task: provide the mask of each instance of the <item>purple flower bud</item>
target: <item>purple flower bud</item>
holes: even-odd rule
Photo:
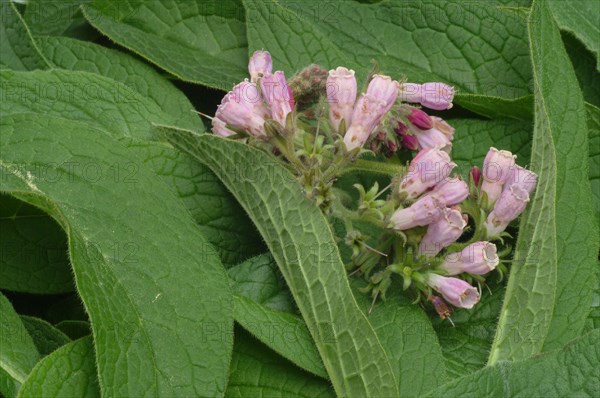
[[[432,257],[438,254],[442,249],[455,242],[462,234],[464,229],[467,224],[465,217],[461,214],[460,210],[445,208],[442,217],[428,225],[428,229],[419,246],[418,254]]]
[[[389,111],[397,99],[399,91],[399,82],[392,80],[389,76],[379,75],[374,75],[368,86],[366,94],[371,95],[385,103],[384,114]]]
[[[408,131],[408,126],[407,126],[403,123],[398,121],[396,127],[394,127],[394,131],[398,137],[399,136],[406,135]]]
[[[416,151],[419,149],[419,144],[417,139],[415,136],[406,134],[407,135],[402,135],[401,141],[402,147],[403,147],[409,150]]]
[[[326,87],[327,91],[327,97],[329,105],[329,118],[335,130],[337,131],[342,120],[345,120],[346,129],[350,126],[352,119],[352,115],[357,93],[357,84],[354,71],[343,67],[339,67],[329,71]]]
[[[447,255],[444,262],[441,267],[447,271],[449,275],[457,275],[464,272],[477,275],[483,275],[495,269],[499,262],[499,258],[497,255],[497,250],[495,245],[489,242],[483,241],[479,241],[468,246],[460,252]]]
[[[255,51],[249,61],[248,68],[251,78],[251,82],[255,83],[259,78],[267,74],[272,74],[272,59],[269,52],[265,51]]]
[[[430,82],[422,85],[421,92],[421,104],[428,108],[436,110],[446,110],[452,108],[452,103],[454,96],[454,88],[446,84],[437,82]]]
[[[395,211],[389,220],[394,224],[393,228],[397,230],[406,230],[418,226],[423,226],[428,225],[440,218],[443,214],[445,208],[445,204],[442,199],[437,197],[428,195],[421,198],[409,207]]]
[[[236,133],[227,128],[225,122],[224,122],[220,119],[216,117],[215,116],[212,120],[213,132],[215,134],[223,137],[227,137],[235,134]]]
[[[422,99],[422,85],[415,83],[403,83],[400,87],[400,91],[399,95],[402,101],[412,103],[420,103]]]
[[[510,175],[510,171],[515,164],[515,160],[516,156],[509,151],[501,150],[492,147],[488,152],[484,161],[482,174],[483,176],[482,191],[487,193],[489,203],[494,203],[501,194],[503,185]]]
[[[446,301],[457,307],[469,309],[479,302],[480,297],[478,291],[472,286],[461,279],[443,276],[435,274],[429,274],[427,284],[440,293]]]
[[[271,118],[278,122],[285,127],[287,115],[292,111],[291,105],[294,97],[290,97],[291,91],[286,82],[284,72],[278,71],[273,74],[265,74],[260,80],[262,94],[270,110]]]
[[[240,83],[233,88],[233,90],[226,94],[216,112],[215,117],[232,126],[239,129],[245,130],[250,134],[254,136],[265,136],[264,126],[265,118],[269,115],[261,100],[257,86],[246,79],[245,81]]]
[[[430,188],[447,178],[456,164],[452,162],[448,154],[438,147],[422,150],[410,163],[407,175],[403,178],[400,184],[400,191],[407,193],[409,198],[415,198]]]
[[[479,167],[475,166],[473,166],[470,171],[471,178],[472,178],[475,185],[475,186],[479,186],[479,184],[481,177],[481,170]]]
[[[385,114],[385,102],[376,98],[369,94],[363,94],[358,100],[354,108],[352,116],[352,122],[344,137],[344,141],[348,150],[349,151],[363,146],[371,134],[380,122]]]
[[[509,175],[505,183],[506,186],[511,186],[509,185],[515,184],[524,189],[530,194],[533,192],[537,184],[537,175],[533,172],[522,167],[516,164],[510,171]]]
[[[442,198],[447,207],[457,205],[464,201],[468,197],[469,193],[468,185],[461,179],[456,177],[454,178],[447,178],[445,179],[435,186],[433,190],[429,192],[426,196],[433,196]]]
[[[496,236],[506,229],[509,223],[518,217],[525,209],[530,199],[527,190],[521,187],[515,182],[511,185],[506,187],[495,204],[485,223],[485,226],[487,230],[488,236]]]
[[[410,113],[407,118],[414,126],[421,130],[427,130],[433,128],[434,123],[432,118],[428,114],[421,110],[417,108],[412,108]]]

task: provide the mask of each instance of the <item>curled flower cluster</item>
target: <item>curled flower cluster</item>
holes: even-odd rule
[[[491,148],[481,168],[473,167],[467,182],[453,172],[457,166],[450,158],[455,129],[442,118],[429,115],[423,108],[440,111],[452,108],[454,89],[447,84],[435,82],[420,84],[397,81],[388,76],[372,73],[360,92],[355,71],[341,66],[328,72],[317,65],[310,65],[287,81],[283,71],[273,71],[273,63],[269,52],[257,50],[251,58],[248,66],[250,78],[236,85],[225,95],[212,121],[213,133],[224,137],[245,139],[248,144],[267,151],[295,174],[307,195],[329,216],[344,219],[347,229],[346,242],[354,250],[348,269],[363,276],[374,299],[381,295],[384,299],[394,274],[402,277],[404,290],[410,290],[421,300],[430,302],[442,318],[449,318],[453,307],[471,308],[480,300],[480,292],[473,283],[485,283],[486,275],[497,269],[501,275],[504,269],[501,258],[509,253],[510,247],[499,250],[496,245],[509,235],[504,231],[524,210],[536,185],[536,174],[514,163],[517,157],[507,151]],[[378,184],[367,190],[357,183],[360,196],[358,209],[348,208],[333,192],[337,177],[362,162],[376,168],[385,157],[392,157],[400,150],[418,152],[406,167],[399,166],[390,186],[380,190]],[[379,229],[378,236],[367,236],[354,227],[353,221],[369,222]],[[367,152],[380,158],[378,162],[358,159]]]

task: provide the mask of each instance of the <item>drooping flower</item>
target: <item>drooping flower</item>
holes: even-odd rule
[[[449,151],[451,147],[451,141],[453,140],[454,128],[451,126],[441,118],[433,116],[431,117],[432,123],[432,128],[425,130],[418,128],[413,128],[414,134],[418,141],[421,148],[424,149],[440,146],[444,147]]]
[[[351,119],[353,120],[344,137],[344,142],[348,151],[362,147],[380,122],[385,114],[385,102],[368,94],[363,94],[358,100],[354,108]]]
[[[224,123],[245,131],[254,136],[265,136],[264,125],[265,119],[269,114],[263,104],[256,84],[249,82],[247,79],[237,85],[229,92],[224,97],[216,112],[215,117]],[[213,123],[219,125],[218,121]]]
[[[432,257],[438,254],[444,248],[455,242],[462,234],[464,229],[467,224],[465,217],[461,214],[460,210],[455,209],[445,208],[441,217],[429,225],[426,233],[419,244],[418,255]]]
[[[441,217],[445,208],[445,204],[442,198],[428,195],[421,198],[407,208],[396,210],[391,217],[390,220],[393,224],[393,228],[400,231],[409,229],[418,226],[427,226]]]
[[[509,185],[515,184],[524,189],[531,195],[535,188],[537,184],[537,175],[532,171],[518,165],[515,165],[510,171],[509,175],[505,183],[506,186],[511,186]]]
[[[517,218],[524,210],[530,200],[528,191],[523,188],[516,183],[513,184],[505,188],[499,198],[496,202],[492,211],[488,216],[485,222],[485,226],[487,231],[488,236],[498,236],[501,232],[505,230],[509,223]]]
[[[487,194],[488,201],[491,205],[497,200],[507,179],[509,178],[511,169],[514,167],[516,156],[509,151],[501,150],[492,147],[488,152],[484,161],[482,173],[483,179],[481,190]]]
[[[214,134],[224,137],[228,137],[235,134],[236,133],[227,128],[225,122],[224,122],[220,119],[216,117],[214,117],[211,122],[213,129]]]
[[[398,82],[393,80],[388,76],[375,74],[369,83],[366,94],[371,95],[380,100],[385,102],[384,114],[389,111],[395,102],[398,96],[400,86]]]
[[[411,162],[407,174],[400,183],[400,191],[406,193],[409,198],[416,198],[428,189],[431,188],[449,176],[453,168],[457,166],[450,158],[448,154],[439,147],[435,147],[420,151]]]
[[[357,84],[354,70],[350,70],[344,67],[339,67],[329,71],[326,88],[327,92],[327,97],[329,105],[329,118],[331,123],[336,131],[338,130],[342,120],[345,120],[345,125],[347,129],[350,125],[352,120],[352,116],[357,94]]]
[[[272,59],[270,53],[266,51],[255,51],[249,61],[248,68],[251,78],[251,82],[256,83],[258,79],[265,75],[272,73]]]
[[[464,201],[468,197],[469,193],[468,185],[461,179],[456,177],[452,178],[448,177],[435,186],[433,190],[427,193],[426,196],[433,196],[442,198],[447,207],[457,205]]]
[[[499,259],[496,246],[492,243],[484,241],[479,241],[468,246],[460,252],[447,255],[441,267],[447,271],[449,275],[457,275],[465,272],[477,275],[483,275],[495,269],[499,263]]]
[[[468,283],[461,279],[449,277],[446,277],[432,273],[428,275],[427,284],[440,293],[446,301],[457,307],[469,309],[479,302],[480,296],[478,291]]]
[[[291,91],[286,82],[285,75],[283,71],[278,71],[273,74],[266,74],[259,80],[263,97],[270,110],[271,118],[285,127],[287,116],[292,110],[293,102],[294,100]]]
[[[426,84],[406,83],[402,84],[400,93],[400,97],[402,101],[413,103],[420,103],[421,105],[434,110],[445,110],[451,108],[454,95],[454,88],[444,83],[436,82],[424,83]]]

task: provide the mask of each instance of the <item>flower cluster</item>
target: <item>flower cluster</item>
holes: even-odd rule
[[[372,71],[360,92],[355,71],[341,66],[327,72],[317,65],[310,65],[288,80],[282,71],[273,71],[273,63],[269,52],[257,51],[251,58],[248,69],[250,78],[236,85],[223,99],[212,121],[214,133],[231,139],[242,138],[249,144],[264,150],[295,174],[306,193],[328,216],[344,220],[346,227],[345,242],[354,250],[347,269],[363,276],[374,299],[385,294],[395,278],[403,279],[403,289],[412,291],[418,299],[430,302],[442,318],[449,318],[453,307],[471,308],[480,300],[480,291],[473,285],[485,283],[485,276],[492,271],[505,269],[500,258],[509,254],[511,248],[497,249],[509,235],[504,231],[524,210],[536,185],[536,174],[514,163],[517,157],[507,151],[491,148],[481,168],[473,167],[466,182],[455,170],[458,166],[450,159],[455,129],[440,117],[429,115],[423,108],[440,111],[452,108],[454,89],[447,84],[432,82],[421,84],[399,81]],[[357,209],[348,206],[335,194],[337,177],[354,168],[376,169],[396,155],[396,172],[389,186],[381,190],[376,182],[369,191],[357,183],[360,199]],[[356,221],[372,223],[378,234],[366,235],[355,225]],[[417,153],[406,167],[399,165],[399,159],[412,151]]]

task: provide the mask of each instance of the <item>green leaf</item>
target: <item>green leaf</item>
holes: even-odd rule
[[[0,333],[0,379],[0,393],[7,398],[11,398],[16,396],[17,392],[31,370],[40,358],[40,356],[31,338],[18,315],[14,310],[11,304],[4,295],[0,293]]]
[[[593,206],[598,225],[600,226],[600,109],[590,104],[586,104],[587,116],[587,123],[589,131],[589,174],[593,197]]]
[[[150,99],[165,113],[173,117],[170,122],[180,127],[194,130],[199,132],[204,131],[204,127],[198,115],[192,112],[194,108],[184,94],[168,81],[149,66],[127,54],[92,43],[61,37],[38,38],[38,45],[45,56],[59,68],[77,71],[92,72],[115,80],[138,92],[143,96]]]
[[[69,343],[54,352],[40,361],[33,370],[23,385],[19,394],[19,398],[38,397],[67,397],[96,398],[101,396],[96,374],[94,347],[92,337],[88,336]]]
[[[566,49],[575,71],[581,89],[585,100],[590,103],[596,106],[600,106],[600,74],[596,68],[596,61],[594,56],[579,40],[569,33],[567,31],[561,35]]]
[[[47,69],[50,65],[41,54],[36,45],[26,24],[12,1],[7,0],[0,2],[0,29],[0,68],[5,68],[17,70]]]
[[[39,318],[21,315],[21,320],[32,339],[39,353],[43,356],[45,356],[71,341],[65,334],[47,322]]]
[[[248,75],[247,68],[248,60],[243,8],[238,0],[232,0],[221,3],[207,3],[201,0],[187,1],[162,0],[151,2],[97,0],[91,5],[83,6],[84,15],[93,26],[116,43],[127,48],[172,74],[183,80],[202,84],[228,91],[232,84],[241,80]]]
[[[232,288],[235,293],[239,295],[247,298],[263,306],[278,311],[295,313],[297,310],[289,291],[273,257],[269,254],[263,254],[249,259],[244,262],[233,267],[228,270],[229,277],[232,282]]]
[[[53,324],[56,324],[64,320],[69,320],[90,321],[84,307],[81,299],[78,294],[74,293],[74,294],[69,295],[64,298],[57,301],[48,307],[43,316],[43,318]]]
[[[54,220],[38,209],[7,195],[0,195],[0,228],[2,235],[0,242],[0,288],[12,291],[45,294],[61,293],[74,291],[67,250],[66,235]]]
[[[33,35],[62,35],[92,37],[89,27],[80,9],[81,4],[91,3],[93,0],[62,0],[58,1],[28,0],[23,17],[30,29]]]
[[[598,365],[600,361],[600,330],[596,330],[571,342],[565,347],[559,351],[555,351],[522,362],[502,362],[490,367],[485,368],[466,377],[456,379],[449,383],[431,392],[427,397],[439,397],[443,396],[456,397],[568,397],[597,397],[600,392],[600,378],[598,372]]]
[[[299,316],[285,312],[277,311],[257,303],[241,295],[234,294],[234,315],[236,322],[258,339],[276,352],[306,371],[323,378],[328,377],[317,349],[305,322]]]
[[[529,95],[513,99],[506,99],[498,97],[473,94],[462,94],[458,93],[456,97],[459,104],[464,108],[489,118],[508,118],[520,120],[529,121],[533,119],[533,96]]]
[[[162,110],[161,105],[150,98],[143,96],[129,86],[94,73],[54,69],[50,71],[17,72],[5,70],[0,72],[3,83],[0,87],[0,95],[7,100],[0,101],[0,113],[5,114],[30,112],[44,114],[52,114],[98,126],[116,136],[133,136],[139,138],[151,138],[152,123],[175,124],[178,120],[176,116],[169,115]]]
[[[80,338],[91,334],[91,328],[89,323],[84,321],[74,320],[65,320],[56,324],[55,327],[62,332],[72,340],[75,340]]]
[[[406,298],[400,295],[398,291],[391,290],[385,301],[377,303],[368,318],[384,347],[392,364],[395,375],[399,383],[400,397],[417,397],[446,382],[446,370],[442,353],[439,343],[430,321],[421,308],[413,304]],[[355,297],[366,315],[371,305],[371,299],[364,293],[357,290],[362,284],[355,280],[352,284]]]
[[[522,218],[515,254],[504,302],[489,360],[490,365],[502,360],[519,360],[528,358],[544,350],[551,350],[580,335],[590,309],[592,291],[595,281],[594,271],[598,240],[592,215],[590,186],[586,169],[581,167],[581,156],[573,156],[575,150],[588,154],[588,140],[583,99],[573,70],[563,46],[559,32],[544,2],[534,1],[529,20],[529,30],[534,71],[534,84],[536,100],[536,113],[531,160],[531,169],[538,173],[538,186],[528,209]]]
[[[572,33],[585,44],[588,49],[593,52],[596,58],[596,67],[600,72],[600,42],[598,39],[600,36],[600,6],[596,0],[572,0],[570,1],[549,1],[548,4],[560,29],[568,31]]]
[[[43,209],[59,221],[68,234],[70,255],[77,287],[90,316],[98,358],[99,379],[103,393],[110,396],[149,395],[218,396],[224,393],[232,341],[231,332],[233,321],[232,301],[226,275],[213,249],[201,235],[187,211],[166,185],[144,166],[143,160],[108,135],[58,118],[13,115],[2,119],[2,189]],[[137,165],[136,172],[129,178],[114,176],[115,166],[129,163]],[[51,167],[61,178],[50,182],[37,172],[40,167]],[[83,166],[91,164],[100,172],[90,177]],[[66,167],[67,162],[75,167]]]
[[[269,156],[244,144],[210,135],[196,137],[184,133],[170,136],[174,145],[203,161],[218,175],[242,205],[255,223],[276,260],[318,348],[335,390],[339,396],[397,396],[397,386],[389,361],[374,331],[354,300],[330,227],[318,208],[306,198],[295,178]]]
[[[378,61],[383,72],[397,79],[406,76],[411,82],[442,81],[453,84],[463,93],[473,93],[509,99],[513,99],[530,94],[528,86],[531,77],[525,23],[521,16],[499,6],[474,2],[465,3],[442,0],[426,0],[419,2],[407,2],[399,0],[382,1],[376,4],[363,4],[353,1],[320,3],[316,2],[309,3],[287,0],[268,3],[256,0],[245,0],[249,51],[265,48],[272,53],[275,69],[282,69],[289,74],[310,63],[317,63],[327,68],[343,65],[356,70],[359,77],[365,77],[371,66],[371,59]]]
[[[300,370],[280,357],[246,333],[236,331],[234,350],[231,366],[231,371],[226,396],[230,398],[239,397],[274,397],[278,396],[293,397],[333,397],[334,395],[329,384],[321,379]]]

